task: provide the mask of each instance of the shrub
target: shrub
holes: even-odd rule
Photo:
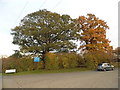
[[[81,55],[74,53],[47,53],[45,56],[46,61],[45,68],[46,69],[53,70],[51,69],[55,69],[70,68],[74,68],[85,63],[85,62]],[[10,69],[15,68],[17,71],[18,72],[26,71],[39,70],[43,68],[43,63],[42,59],[40,62],[33,62],[33,55],[32,57],[30,56],[26,56],[19,58],[15,58],[9,57],[4,59],[3,62],[3,71],[7,70],[5,69]]]
[[[25,57],[23,57],[18,59],[16,58],[12,58],[10,57],[3,59],[3,67],[2,68],[4,73],[6,69],[11,69],[15,68],[17,71],[18,72],[26,71],[37,70],[42,68],[42,61],[40,62],[35,63],[33,62],[33,58],[32,58],[29,56]]]
[[[12,57],[8,58],[3,58],[2,61],[2,72],[5,72],[5,70],[9,69],[13,69],[18,65],[14,64],[19,60],[15,58],[10,58]]]
[[[42,61],[38,62],[34,62],[34,60],[33,62],[34,58],[29,56],[30,57],[24,57],[20,58],[19,63],[21,65],[18,66],[18,70],[23,71],[27,71],[36,70],[40,70],[41,69],[43,65],[42,66]]]
[[[59,69],[59,65],[58,58],[56,55],[57,54],[51,53],[47,53],[46,56],[45,60],[46,58],[46,64],[45,69]]]
[[[61,68],[74,68],[78,66],[80,62],[81,60],[82,62],[80,55],[79,55],[75,53],[58,53],[57,56],[58,56],[59,66]],[[79,57],[80,57],[80,58],[79,59]]]
[[[73,68],[77,67],[77,60],[76,56],[78,56],[74,53],[67,53],[66,55],[68,59],[69,68]]]
[[[33,70],[33,59],[30,57],[24,57],[20,58],[20,59],[18,63],[21,64],[17,67],[16,67],[18,71],[29,71]]]
[[[70,67],[69,64],[69,60],[67,56],[65,55],[63,55],[62,58],[62,64],[63,68],[69,68]]]
[[[97,65],[97,63],[96,65],[97,61],[96,57],[93,56],[95,55],[90,54],[86,54],[85,56],[84,54],[85,64],[89,69],[95,69]]]
[[[83,55],[86,62],[85,62],[88,67],[90,68],[94,68],[95,69],[99,63],[106,62],[111,63],[113,58],[112,54],[103,52],[101,51],[96,51],[92,52],[86,53]]]
[[[55,69],[70,68],[74,68],[78,66],[79,64],[83,64],[83,61],[81,61],[85,59],[81,59],[83,58],[79,55],[75,53],[55,53],[57,54],[51,53],[47,53],[46,56],[46,69]]]

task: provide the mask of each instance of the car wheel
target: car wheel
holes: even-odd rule
[[[103,70],[104,71],[106,71],[105,67]]]

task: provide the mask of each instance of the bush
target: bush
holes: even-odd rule
[[[2,72],[6,72],[4,71],[8,69],[13,69],[17,66],[16,63],[18,60],[19,59],[13,58],[9,57],[11,58],[3,58],[2,61]]]
[[[45,61],[46,59],[46,64],[45,69],[59,69],[59,65],[58,56],[57,58],[56,54],[52,53],[47,53],[46,56]]]
[[[84,55],[85,62],[88,68],[93,69],[95,69],[99,63],[106,62],[110,63],[114,60],[112,60],[113,58],[112,54],[103,52],[101,51],[96,51],[92,52],[86,53]]]
[[[72,53],[66,53],[65,57],[67,58],[68,68],[73,68],[77,67],[77,61],[76,54]]]
[[[83,64],[83,61],[81,60],[83,60],[81,56],[75,53],[55,53],[57,54],[51,53],[47,53],[46,56],[46,69],[55,69],[70,68],[74,68],[78,66],[79,64]]]
[[[16,72],[29,71],[41,69],[43,65],[42,66],[42,61],[40,62],[35,63],[33,62],[33,58],[32,58],[28,56],[27,57],[23,57],[18,59],[16,58],[10,58],[12,57],[4,58],[3,61],[3,67],[2,68],[4,73],[6,69],[15,69],[18,71]]]
[[[18,63],[20,64],[18,65],[20,66],[16,67],[18,71],[26,71],[39,70],[41,69],[43,65],[42,66],[42,61],[38,62],[34,62],[34,60],[33,62],[34,58],[29,56],[30,57],[24,57],[20,58]]]
[[[80,61],[82,61],[81,58],[82,60],[81,56],[75,53],[59,53],[57,54],[59,63],[59,68],[73,68],[77,67],[80,63]],[[81,62],[81,63],[82,63],[83,62]]]
[[[97,65],[96,66],[97,61],[96,57],[93,56],[95,55],[90,54],[86,54],[85,56],[84,54],[85,64],[89,69],[95,69]]]
[[[86,64],[85,63],[85,62],[81,55],[74,53],[48,53],[44,56],[46,56],[45,59],[46,60],[45,69],[52,70],[56,69],[69,68],[75,68],[79,66],[80,65]],[[10,57],[3,59],[3,71],[5,71],[7,69],[11,69],[15,68],[17,71],[18,72],[27,71],[38,70],[43,69],[43,63],[42,59],[40,62],[33,62],[33,57],[29,56],[24,57],[26,56],[19,58],[14,58]]]
[[[18,64],[20,64],[16,67],[17,71],[29,71],[33,70],[33,59],[29,57],[23,57],[19,59]]]
[[[79,54],[76,54],[76,58],[77,64],[78,67],[83,66],[85,66],[85,61],[84,57]]]

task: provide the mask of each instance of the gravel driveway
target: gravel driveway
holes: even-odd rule
[[[13,76],[3,76],[3,88],[118,88],[118,70],[113,70],[115,71],[92,71],[76,72],[62,73],[46,74],[41,74],[29,75]]]

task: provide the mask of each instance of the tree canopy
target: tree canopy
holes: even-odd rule
[[[106,37],[106,32],[109,28],[106,22],[105,21],[98,18],[93,14],[87,14],[87,16],[80,16],[76,19],[72,19],[69,15],[59,15],[61,14],[51,12],[44,9],[45,10],[40,10],[29,14],[24,17],[21,21],[19,25],[12,29],[13,40],[13,44],[16,44],[20,46],[20,50],[15,52],[11,57],[16,57],[17,59],[27,55],[23,53],[28,54],[27,57],[33,55],[34,57],[39,55],[42,61],[38,64],[42,64],[41,68],[57,68],[65,66],[74,65],[69,67],[71,67],[76,66],[81,63],[92,64],[88,66],[92,66],[94,64],[95,67],[98,63],[100,63],[104,61],[109,62],[113,59],[112,50],[112,46],[110,46],[110,42]],[[62,53],[57,53],[55,54],[49,53],[50,51],[59,52],[73,52],[68,54]],[[74,50],[78,51],[80,49],[81,49],[83,54],[79,54],[80,56],[77,55]],[[74,41],[81,41],[80,48],[78,49],[77,44],[79,44]],[[55,67],[51,66],[53,63],[56,64]],[[80,57],[84,61],[79,61]],[[64,57],[61,57],[61,55],[65,55]]]
[[[51,51],[60,52],[65,52],[77,50],[77,46],[76,42],[72,42],[77,40],[81,41],[81,44],[79,49],[81,49],[91,55],[93,53],[98,52],[102,54],[100,55],[106,54],[106,56],[112,56],[112,46],[110,46],[110,42],[107,38],[106,40],[106,30],[109,29],[109,28],[106,22],[105,21],[98,18],[93,14],[87,14],[87,16],[79,16],[79,18],[77,19],[73,19],[68,15],[59,15],[61,14],[51,12],[44,9],[45,10],[40,10],[29,14],[24,17],[21,21],[20,24],[13,29],[11,34],[14,36],[13,40],[13,44],[16,44],[20,46],[20,51],[13,55],[14,56],[18,55],[20,52],[24,53],[31,54],[35,56],[41,56],[41,58],[43,61],[44,69],[46,61],[45,58],[46,53]],[[97,62],[97,56],[96,59],[93,61]]]
[[[80,35],[76,32],[79,32],[79,30],[75,24],[75,20],[73,19],[68,15],[62,15],[45,10],[39,10],[39,11],[29,14],[22,19],[19,26],[17,26],[13,29],[12,30],[12,35],[14,36],[13,40],[13,44],[16,44],[20,46],[20,51],[25,52],[23,53],[28,53],[41,55],[41,53],[44,54],[47,52],[52,51],[61,51],[72,50],[76,48],[76,44],[71,41],[72,40],[74,40],[79,39]]]
[[[109,29],[109,28],[106,22],[105,21],[98,18],[93,14],[87,14],[86,18],[85,16],[80,16],[77,20],[80,25],[81,33],[81,38],[82,46],[81,44],[80,49],[84,50],[85,51],[95,51],[100,50],[98,51],[103,51],[107,52],[112,50],[112,47],[108,44],[111,42],[107,39],[106,38],[106,30]]]

